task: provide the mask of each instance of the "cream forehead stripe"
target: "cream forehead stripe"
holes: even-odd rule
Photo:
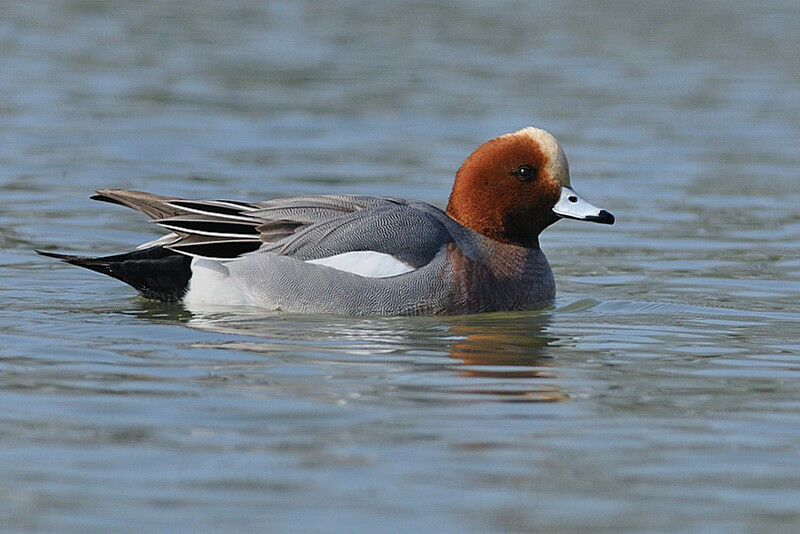
[[[570,186],[570,179],[568,163],[565,155],[560,145],[553,135],[545,130],[533,127],[527,127],[501,137],[525,135],[532,139],[538,146],[547,159],[547,164],[544,170],[562,186]]]

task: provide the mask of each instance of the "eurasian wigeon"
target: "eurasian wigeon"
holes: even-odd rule
[[[222,304],[258,306],[295,312],[371,315],[461,314],[524,309],[539,306],[555,298],[555,284],[552,271],[539,245],[538,235],[561,217],[608,224],[615,222],[612,214],[587,202],[571,188],[567,159],[555,138],[544,130],[530,127],[492,139],[478,147],[459,168],[445,212],[424,202],[397,198],[345,195],[308,196],[256,202],[221,200],[186,200],[127,190],[100,190],[91,198],[136,208],[171,233],[125,254],[94,258],[44,252],[40,253],[117,278],[138,290],[145,298],[186,303],[190,307]]]

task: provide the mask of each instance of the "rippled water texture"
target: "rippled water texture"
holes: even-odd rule
[[[127,530],[316,531],[594,531],[800,531],[800,53],[800,11],[795,2],[433,2],[8,1],[0,3],[0,520],[2,530],[90,531]],[[541,236],[560,288],[555,305],[535,312],[449,318],[378,318],[306,317],[236,309],[204,314],[138,299],[129,287],[34,255],[33,248],[92,254],[120,252],[157,235],[157,229],[129,210],[87,200],[97,187],[131,188],[190,197],[260,199],[306,193],[390,194],[445,204],[456,166],[483,140],[531,124],[549,129],[565,146],[577,191],[618,216],[613,228],[563,220]]]

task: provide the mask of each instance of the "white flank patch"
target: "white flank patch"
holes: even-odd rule
[[[309,263],[322,265],[361,276],[373,278],[382,278],[395,276],[415,270],[412,266],[388,254],[372,251],[352,251],[324,258],[305,261]]]
[[[193,258],[191,264],[192,273],[187,292],[183,300],[187,306],[208,305],[223,305],[238,306],[251,304],[249,300],[241,291],[236,284],[230,277],[227,267],[217,261],[199,258]]]

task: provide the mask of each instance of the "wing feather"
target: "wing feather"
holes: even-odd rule
[[[441,226],[431,214],[410,205],[402,199],[352,195],[326,195],[285,198],[253,203],[231,200],[189,200],[134,191],[101,189],[93,198],[130,207],[146,214],[157,224],[172,232],[172,237],[154,242],[165,248],[186,255],[218,260],[231,260],[248,253],[261,249],[309,260],[349,251],[370,250],[393,255],[412,265],[420,265],[430,260],[444,237]]]
[[[259,221],[222,219],[201,215],[190,214],[155,220],[153,222],[174,232],[181,233],[203,235],[213,237],[243,238],[258,239],[260,233],[258,229]]]

